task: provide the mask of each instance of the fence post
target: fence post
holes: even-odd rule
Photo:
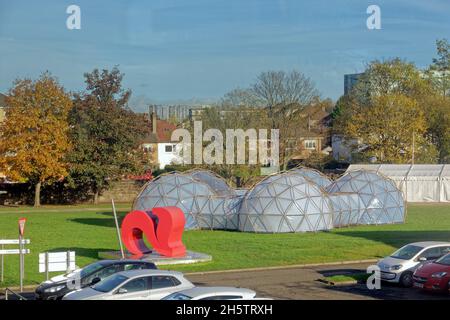
[[[70,271],[70,251],[67,251],[66,256],[66,273],[69,273]]]

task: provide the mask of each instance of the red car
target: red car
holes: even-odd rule
[[[422,265],[414,272],[413,279],[414,283],[414,287],[432,291],[450,291],[450,254],[448,254],[431,263]]]

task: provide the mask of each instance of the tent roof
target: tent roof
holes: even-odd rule
[[[417,164],[413,165],[407,164],[402,164],[398,165],[392,164],[381,164],[376,165],[366,164],[360,164],[356,165],[350,165],[347,171],[354,171],[362,169],[374,171],[378,172],[389,177],[406,177],[410,178],[415,177],[423,177],[444,178],[442,177],[450,178],[450,165],[438,164]]]

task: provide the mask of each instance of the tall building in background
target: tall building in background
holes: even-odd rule
[[[180,105],[149,105],[149,114],[155,113],[160,120],[165,120],[174,119],[179,122],[181,122],[190,118],[192,110],[199,110],[210,107],[206,105],[202,106]]]
[[[347,95],[355,85],[358,82],[359,78],[365,73],[356,73],[354,74],[348,74],[344,75],[344,94]]]

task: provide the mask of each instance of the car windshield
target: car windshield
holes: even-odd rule
[[[102,292],[109,292],[127,280],[129,279],[125,276],[117,274],[114,274],[93,286],[92,287],[94,290]]]
[[[193,298],[191,297],[181,293],[174,293],[162,299],[163,300],[190,300]]]
[[[436,259],[436,263],[444,265],[446,265],[450,266],[450,254],[448,254],[442,257],[437,260]]]
[[[401,248],[392,254],[391,257],[393,258],[405,260],[409,260],[411,259],[419,253],[423,248],[418,246],[410,245],[408,245]]]
[[[100,263],[94,263],[84,267],[81,271],[81,278],[83,278],[90,275],[95,272],[103,268],[104,266],[104,264]]]

